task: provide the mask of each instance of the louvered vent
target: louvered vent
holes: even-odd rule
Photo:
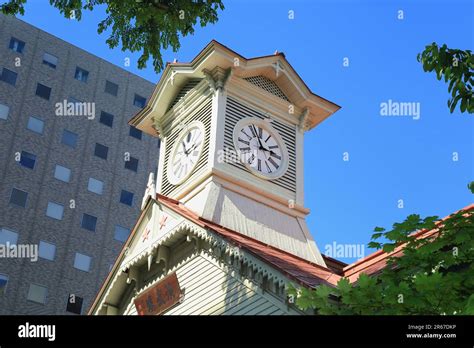
[[[285,142],[289,156],[289,164],[287,172],[281,177],[271,182],[294,193],[296,192],[296,157],[295,150],[296,128],[295,126],[288,125],[277,120],[273,120],[272,125],[279,133]],[[254,117],[264,119],[264,114],[250,108],[230,97],[227,98],[226,114],[225,127],[224,146],[235,151],[233,143],[233,133],[236,123],[243,118]],[[229,162],[229,164],[242,170],[247,171],[244,165],[239,162]]]
[[[176,104],[188,94],[193,88],[197,86],[201,80],[202,79],[194,78],[196,79],[191,79],[184,85],[176,96],[175,98],[168,109],[169,110],[174,107],[175,103]]]
[[[278,86],[275,82],[263,76],[259,75],[258,76],[254,76],[245,78],[243,79],[278,97],[289,102],[291,102],[290,101],[283,92]]]
[[[205,132],[205,139],[203,147],[203,152],[196,167],[191,175],[187,180],[192,180],[204,171],[208,160],[210,131],[212,112],[212,99],[209,98],[197,109],[192,113],[183,121],[185,125],[193,121],[198,120],[204,124]],[[180,185],[176,186],[168,182],[167,175],[167,168],[172,149],[177,137],[178,137],[182,130],[177,126],[168,137],[166,141],[166,145],[163,174],[162,175],[162,184],[161,193],[171,197],[175,190],[181,186],[186,184],[186,181]]]

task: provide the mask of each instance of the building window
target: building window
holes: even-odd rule
[[[93,178],[89,178],[88,185],[88,191],[95,193],[99,195],[102,195],[103,191],[103,187],[104,183],[101,181]]]
[[[0,119],[2,119],[6,120],[8,118],[9,112],[9,107],[6,105],[0,103]]]
[[[130,126],[129,133],[130,136],[140,140],[142,139],[142,131],[132,126]]]
[[[72,171],[68,168],[64,167],[60,165],[56,165],[55,167],[54,178],[64,182],[70,182],[71,172]]]
[[[9,203],[25,208],[26,206],[28,194],[26,191],[18,190],[20,189],[13,188],[11,194]]]
[[[4,67],[0,76],[0,80],[5,82],[15,87],[17,78],[17,73],[8,69],[5,68]]]
[[[135,94],[134,99],[133,105],[138,106],[136,107],[143,108],[145,106],[146,102],[146,98],[143,97],[139,95]]]
[[[19,164],[25,167],[32,169],[34,169],[35,164],[36,160],[36,155],[30,153],[25,151],[22,151],[21,154]]]
[[[71,103],[75,105],[76,104],[80,104],[84,103],[80,100],[70,96],[68,99],[68,103]]]
[[[52,202],[48,202],[46,213],[47,216],[57,220],[61,220],[63,219],[64,207],[65,206]]]
[[[86,83],[88,78],[89,72],[81,68],[77,67],[76,68],[76,69],[74,77],[75,79],[83,82]]]
[[[52,68],[56,69],[58,62],[58,58],[55,56],[45,52],[43,55],[43,64],[47,65]]]
[[[62,138],[61,140],[62,144],[64,144],[70,147],[75,148],[77,143],[78,135],[65,129],[64,129],[62,134]]]
[[[108,152],[108,147],[104,145],[97,143],[96,143],[94,152],[95,156],[99,157],[103,159],[107,160]]]
[[[1,228],[3,229],[0,229],[0,245],[7,245],[8,242],[10,246],[16,245],[18,240],[18,233],[15,232],[11,230],[5,228]]]
[[[48,260],[53,261],[55,257],[56,247],[55,245],[44,241],[40,241],[39,246],[39,257]]]
[[[75,295],[76,294],[69,294],[66,310],[68,312],[76,314],[81,314],[82,310],[83,298]]]
[[[8,276],[4,274],[0,274],[0,296],[3,296],[5,294],[9,279],[9,277]]]
[[[27,129],[39,134],[43,134],[44,126],[44,121],[36,117],[30,116],[28,120],[27,127]]]
[[[10,39],[9,48],[10,49],[18,53],[23,53],[25,45],[25,42],[24,42],[13,37]]]
[[[42,304],[46,303],[47,292],[47,288],[46,287],[31,283],[29,289],[27,297],[28,300]]]
[[[115,226],[114,237],[115,239],[121,242],[125,242],[128,238],[130,233],[130,230],[126,228],[119,225],[117,225]]]
[[[138,159],[137,159],[133,157],[129,157],[131,158],[127,161],[125,161],[125,168],[133,171],[137,172],[138,168]]]
[[[114,117],[113,115],[103,111],[101,111],[100,120],[99,118],[100,123],[101,123],[107,126],[112,128],[113,124]]]
[[[114,83],[107,80],[106,81],[105,88],[105,92],[114,96],[117,96],[118,94],[118,85]]]
[[[97,221],[97,217],[84,213],[82,219],[81,223],[81,227],[85,229],[90,231],[95,232],[96,228]]]
[[[36,91],[36,95],[44,99],[49,100],[50,98],[51,92],[51,88],[39,83],[37,85]]]
[[[133,198],[134,194],[131,192],[124,190],[122,190],[121,193],[120,198],[120,202],[127,205],[132,206],[133,204]]]
[[[91,257],[80,253],[75,253],[74,266],[74,268],[84,271],[89,272],[91,264]]]

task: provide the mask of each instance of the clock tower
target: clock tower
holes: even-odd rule
[[[168,64],[146,107],[130,121],[131,125],[151,135],[160,137],[161,145],[156,186],[157,193],[180,202],[199,217],[321,266],[325,263],[306,225],[305,218],[310,212],[304,205],[303,150],[303,138],[306,133],[339,109],[337,105],[311,92],[286,59],[283,53],[247,59],[216,41],[212,41],[189,63],[172,63]]]

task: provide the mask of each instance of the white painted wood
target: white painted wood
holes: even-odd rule
[[[183,302],[177,305],[165,313],[165,315],[224,315],[237,314],[256,315],[262,313],[270,314],[278,312],[285,313],[283,303],[279,306],[266,295],[260,293],[252,289],[239,279],[234,277],[203,256],[196,256],[185,263],[176,271],[180,287],[185,289],[185,298]],[[136,310],[132,298],[124,312],[125,315],[137,315]]]
[[[296,130],[296,137],[295,141],[296,147],[295,149],[296,153],[296,167],[299,168],[296,172],[296,201],[295,203],[299,205],[304,206],[304,169],[303,171],[304,165],[304,143],[303,132]]]
[[[225,111],[227,98],[227,94],[226,90],[223,91],[219,90],[214,93],[213,99],[212,112],[211,131],[209,144],[209,159],[208,163],[209,167],[214,167],[219,165],[218,160],[219,155],[219,151],[223,149],[224,135],[224,125]]]
[[[324,262],[318,249],[311,236],[302,226],[296,217],[287,215],[268,206],[212,183],[208,191],[204,192],[187,202],[187,206],[204,206],[208,208],[200,211],[203,217],[238,232],[299,256],[316,263],[324,265]]]

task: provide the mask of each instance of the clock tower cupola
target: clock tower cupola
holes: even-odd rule
[[[339,109],[337,105],[311,92],[282,53],[248,59],[213,40],[189,63],[172,63],[168,64],[146,107],[130,121],[131,125],[151,135],[160,137],[161,145],[156,183],[157,193],[178,200],[200,217],[302,258],[324,266],[324,261],[306,225],[305,218],[310,212],[304,205],[303,140],[305,134]]]

